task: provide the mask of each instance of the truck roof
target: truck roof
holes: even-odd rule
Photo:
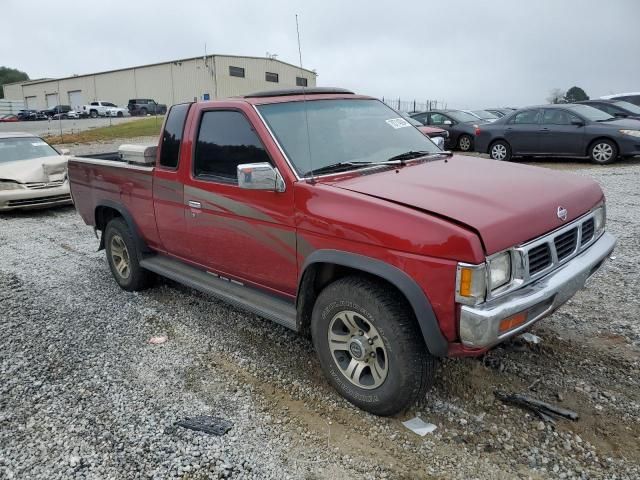
[[[242,101],[253,105],[257,105],[273,103],[278,103],[327,99],[341,99],[345,98],[362,99],[373,99],[373,97],[358,95],[347,89],[332,87],[325,87],[303,88],[301,87],[258,92],[241,96],[224,99],[213,100],[201,103],[212,103],[234,101]]]

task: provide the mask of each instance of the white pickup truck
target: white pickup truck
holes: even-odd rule
[[[126,108],[122,108],[110,102],[100,101],[94,101],[87,105],[82,106],[79,112],[81,116],[86,117],[96,118],[99,116],[103,116],[122,117],[128,114],[128,110]]]

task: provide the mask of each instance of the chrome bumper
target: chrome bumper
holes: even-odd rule
[[[460,317],[460,337],[463,344],[471,348],[487,348],[499,343],[529,327],[542,318],[550,314],[571,298],[578,290],[582,289],[588,279],[604,262],[613,251],[617,240],[606,231],[593,245],[561,267],[538,280],[514,292],[477,306],[462,306]],[[522,312],[528,312],[527,321],[518,327],[501,333],[498,328],[503,319]]]

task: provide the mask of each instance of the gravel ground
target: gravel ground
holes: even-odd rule
[[[296,478],[315,479],[352,478],[607,478],[640,478],[640,324],[640,283],[637,272],[640,256],[640,162],[634,161],[599,169],[582,164],[537,163],[546,167],[570,169],[600,181],[608,197],[609,230],[620,240],[614,257],[568,305],[533,329],[543,342],[536,348],[513,343],[495,349],[481,359],[444,360],[435,388],[411,411],[394,418],[378,418],[359,411],[337,395],[322,377],[310,342],[276,325],[230,307],[207,296],[168,281],[142,293],[126,293],[116,286],[92,232],[71,208],[0,215],[0,237],[0,478]],[[526,393],[578,411],[580,420],[545,424],[526,412],[497,402],[492,394],[495,389]],[[176,420],[198,414],[217,415],[233,421],[233,428],[221,438],[173,426]],[[439,426],[423,439],[404,428],[400,422],[416,415]],[[168,335],[168,341],[161,345],[148,344],[153,335]]]

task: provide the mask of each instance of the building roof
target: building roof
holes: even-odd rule
[[[141,65],[109,70],[98,72],[67,76],[68,77],[52,78],[44,78],[33,80],[21,81],[3,84],[3,86],[14,85],[18,84],[22,85],[43,83],[53,81],[60,81],[96,75],[118,72],[127,70],[144,68],[175,63],[205,58],[202,56],[198,56],[196,57],[192,57]],[[225,57],[264,60],[276,62],[298,69],[300,69],[309,74],[318,76],[315,71],[303,68],[277,59],[266,57],[261,57],[219,54],[207,54],[206,58],[219,57]]]

